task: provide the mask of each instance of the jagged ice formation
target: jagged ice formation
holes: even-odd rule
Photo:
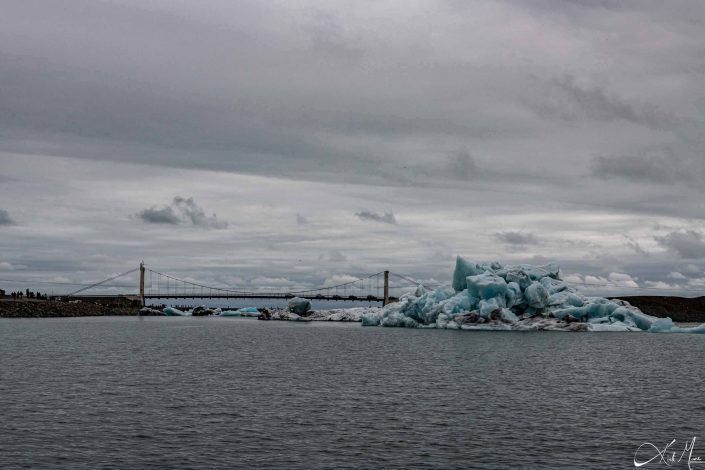
[[[625,301],[584,295],[561,280],[559,267],[555,264],[539,266],[523,264],[505,266],[497,262],[475,264],[458,256],[453,276],[452,287],[442,287],[429,292],[420,286],[412,293],[402,296],[398,302],[387,306],[382,310],[365,314],[362,319],[363,326],[417,327],[480,330],[548,330],[571,331],[640,331],[686,333],[705,333],[705,324],[691,328],[680,328],[675,326],[670,318],[659,318],[648,315]]]

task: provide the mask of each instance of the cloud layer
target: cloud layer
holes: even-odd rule
[[[547,0],[346,2],[310,0],[293,3],[210,0],[203,2],[117,0],[112,2],[9,0],[0,16],[0,57],[2,85],[0,113],[0,223],[3,227],[2,247],[16,273],[48,278],[73,273],[78,279],[100,279],[103,271],[122,272],[150,253],[153,264],[227,284],[257,279],[311,286],[332,278],[393,269],[420,279],[448,277],[456,253],[480,260],[535,262],[559,261],[567,273],[634,287],[610,274],[626,274],[640,287],[697,289],[703,274],[705,219],[702,208],[705,167],[705,27],[705,3],[652,1],[596,2]]]

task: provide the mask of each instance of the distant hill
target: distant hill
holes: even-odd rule
[[[705,296],[701,297],[691,298],[664,296],[622,296],[617,298],[624,300],[637,307],[647,314],[659,317],[669,317],[675,321],[682,322],[705,322]]]

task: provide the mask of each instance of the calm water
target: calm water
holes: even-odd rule
[[[356,324],[267,322],[228,318],[105,318],[0,320],[0,467],[123,468],[631,468],[636,447],[647,441],[663,446],[676,437],[678,446],[697,436],[695,455],[705,457],[704,336],[605,333],[599,334],[474,332],[363,328]],[[644,468],[666,468],[653,462]]]

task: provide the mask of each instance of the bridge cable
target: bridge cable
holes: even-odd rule
[[[140,269],[139,267],[111,277],[99,282],[89,285],[71,293],[67,294],[68,297],[73,296],[79,293],[92,288],[105,284],[105,283],[132,273],[137,271]]]

